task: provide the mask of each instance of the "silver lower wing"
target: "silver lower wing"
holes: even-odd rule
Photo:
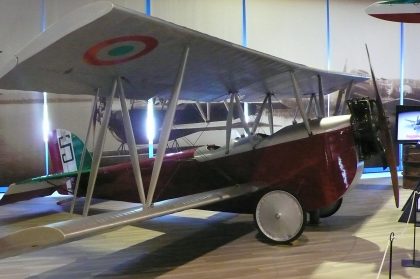
[[[145,209],[141,206],[123,210],[104,213],[87,217],[64,221],[42,226],[39,226],[21,230],[6,236],[0,239],[0,258],[10,257],[23,253],[32,251],[100,233],[133,223],[193,208],[201,207],[206,205],[256,192],[264,187],[260,185],[251,185],[246,184],[232,186],[210,191],[155,203],[152,207]]]

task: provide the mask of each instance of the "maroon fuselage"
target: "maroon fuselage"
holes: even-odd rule
[[[155,201],[173,198],[238,184],[251,183],[268,186],[268,189],[279,189],[287,191],[295,195],[299,200],[305,210],[312,210],[322,208],[330,205],[339,199],[348,190],[358,171],[358,159],[351,127],[347,126],[343,128],[313,135],[298,139],[258,148],[253,148],[247,151],[218,158],[198,161],[194,155],[195,149],[188,150],[183,152],[167,155],[163,163],[155,194]],[[135,202],[140,202],[130,162],[120,164],[101,168],[98,174],[94,197],[108,199]],[[253,212],[257,195],[250,195],[216,205],[210,209],[234,212]],[[141,160],[140,165],[146,194],[148,190],[154,159]],[[82,190],[79,195],[84,195],[85,186],[89,175],[84,175],[81,182]]]

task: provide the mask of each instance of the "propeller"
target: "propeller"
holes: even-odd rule
[[[379,92],[371,62],[368,47],[365,43],[371,74],[372,79],[376,97],[376,104],[377,102],[379,128],[382,134],[384,140],[385,150],[385,154],[388,165],[390,169],[392,183],[395,202],[397,209],[399,206],[399,189],[397,173],[397,167],[396,163],[394,147],[388,125],[388,123],[383,106],[383,104]]]

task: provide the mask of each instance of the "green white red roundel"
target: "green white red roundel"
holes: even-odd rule
[[[118,37],[103,41],[89,48],[84,55],[84,61],[89,64],[99,66],[114,65],[127,62],[138,58],[147,54],[151,51],[158,45],[158,41],[154,38],[149,36],[133,35]]]

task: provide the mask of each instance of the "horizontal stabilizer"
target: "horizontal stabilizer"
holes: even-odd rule
[[[237,185],[210,191],[159,202],[156,203],[151,207],[144,211],[142,206],[132,208],[119,211],[114,211],[72,220],[64,221],[52,224],[24,229],[4,237],[0,239],[0,258],[13,256],[47,247],[100,233],[133,223],[193,208],[199,207],[255,192],[263,188],[262,186],[250,185]]]
[[[3,196],[0,200],[0,205],[2,205],[30,199],[38,197],[41,197],[50,195],[60,187],[66,184],[67,180],[72,177],[76,177],[78,172],[73,172],[54,174],[47,175],[29,179],[16,183],[10,184]],[[81,172],[84,173],[89,173],[91,170],[86,169]]]

